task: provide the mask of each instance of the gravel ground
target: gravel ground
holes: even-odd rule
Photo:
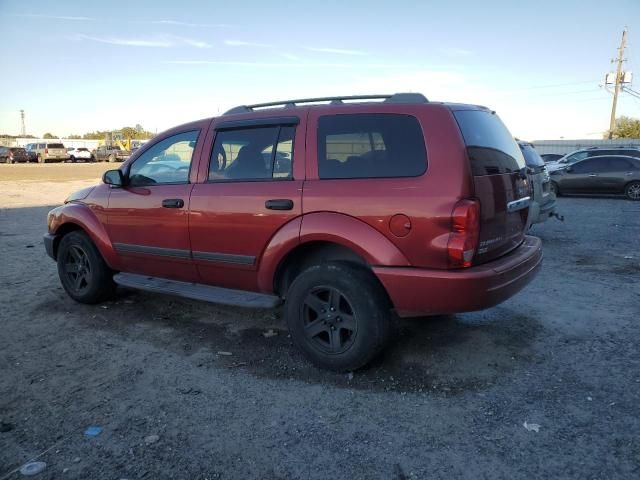
[[[400,322],[395,344],[368,369],[345,376],[311,368],[291,344],[279,311],[256,311],[230,308],[123,290],[114,301],[97,306],[76,305],[59,287],[54,263],[46,257],[41,239],[49,206],[43,206],[43,183],[25,181],[12,207],[0,211],[0,480],[21,478],[14,470],[35,457],[48,465],[36,479],[95,479],[237,479],[582,478],[638,478],[640,474],[640,325],[640,203],[600,198],[560,198],[559,206],[567,221],[552,220],[532,230],[544,240],[545,261],[539,276],[523,292],[500,306],[481,312]],[[59,202],[81,179],[48,187],[50,203]],[[0,197],[4,207],[11,188],[4,171],[0,171]],[[90,438],[83,433],[88,426],[101,426],[101,434]],[[539,432],[525,428],[523,423],[539,425]],[[84,165],[62,165],[70,170]],[[271,329],[278,335],[262,335]]]

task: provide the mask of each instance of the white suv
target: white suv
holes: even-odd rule
[[[72,147],[67,149],[67,152],[69,156],[69,160],[74,163],[81,160],[86,161],[95,161],[95,158],[88,148],[82,147]]]

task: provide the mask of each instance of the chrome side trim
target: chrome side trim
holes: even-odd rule
[[[113,245],[115,250],[119,253],[124,253],[145,254],[158,256],[188,259],[192,256],[188,250],[177,249],[139,245],[119,243],[114,243]]]
[[[229,254],[213,252],[205,252],[193,251],[192,254],[193,258],[197,260],[203,260],[207,261],[228,263],[249,265],[253,265],[255,261],[255,257],[253,256],[233,254]]]

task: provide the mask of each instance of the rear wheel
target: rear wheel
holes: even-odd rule
[[[635,201],[640,200],[640,181],[633,181],[626,185],[625,190],[625,194],[628,199],[633,200]]]
[[[11,157],[7,157],[6,159],[6,163],[8,164],[12,164],[13,163],[13,159]]]
[[[96,246],[84,232],[75,231],[66,235],[61,239],[57,255],[58,273],[63,287],[69,296],[80,303],[93,304],[107,299],[114,294],[116,286],[112,278],[114,272],[107,266]]]
[[[112,154],[113,155],[109,155],[108,160],[108,162],[113,163],[116,161],[116,157]]]
[[[40,163],[45,163],[43,156],[40,154],[38,154],[37,157],[37,162]]]
[[[391,312],[386,293],[371,272],[359,267],[337,262],[313,266],[301,273],[294,281],[288,291],[285,308],[286,317],[292,339],[310,361],[323,368],[335,371],[349,371],[357,369],[365,365],[375,357],[387,344],[391,334]]]

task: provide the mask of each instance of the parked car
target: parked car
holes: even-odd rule
[[[81,160],[86,162],[87,161],[95,161],[95,157],[88,148],[82,147],[72,147],[67,149],[69,156],[69,160],[74,163]]]
[[[486,309],[511,297],[531,281],[542,262],[541,240],[526,234],[531,193],[521,150],[495,112],[480,106],[429,102],[420,93],[367,97],[346,97],[301,100],[237,107],[221,116],[181,125],[156,136],[118,169],[105,172],[102,185],[79,190],[48,215],[48,232],[44,238],[47,254],[57,261],[60,281],[70,297],[81,303],[96,303],[111,297],[117,285],[227,304],[255,307],[274,307],[282,302],[293,342],[317,365],[340,372],[365,366],[389,341],[393,316],[412,317]]]
[[[547,166],[549,172],[561,169],[565,166],[570,165],[580,160],[591,157],[607,155],[617,155],[630,156],[640,158],[640,148],[634,147],[609,147],[605,148],[601,147],[590,147],[588,148],[579,150],[572,152],[555,162],[549,163]]]
[[[33,143],[33,148],[30,150],[35,153],[38,163],[46,163],[52,161],[62,162],[68,160],[69,156],[66,149],[62,143],[54,142]]]
[[[14,163],[25,163],[29,161],[29,158],[24,148],[20,147],[0,147],[0,162],[9,164]]]
[[[94,155],[97,161],[120,162],[127,160],[131,154],[127,151],[122,149],[118,146],[114,146],[100,145],[96,150]]]
[[[565,155],[561,154],[558,154],[549,153],[545,154],[541,154],[540,156],[543,160],[545,163],[558,161],[559,160]]]
[[[604,155],[588,158],[566,166],[562,169],[551,172],[551,188],[557,195],[568,194],[624,194],[629,200],[640,200],[640,159],[629,156]]]
[[[536,151],[534,146],[530,142],[519,141],[518,144],[523,154],[527,167],[527,172],[533,193],[530,209],[530,224],[542,223],[555,214],[556,202],[556,195],[550,190],[550,177],[548,173],[544,162],[541,157]]]
[[[35,143],[30,143],[25,145],[25,150],[29,158],[30,163],[31,162],[36,162],[38,161],[37,152],[37,144]]]

